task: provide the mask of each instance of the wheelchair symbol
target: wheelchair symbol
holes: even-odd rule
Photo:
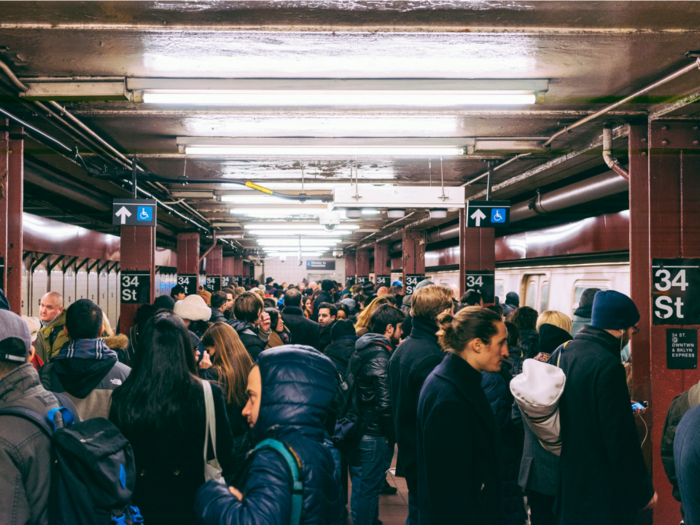
[[[151,207],[143,206],[139,206],[138,209],[137,216],[137,220],[140,221],[151,221],[152,219],[152,209]]]
[[[505,209],[492,209],[491,216],[491,222],[494,223],[505,223]]]

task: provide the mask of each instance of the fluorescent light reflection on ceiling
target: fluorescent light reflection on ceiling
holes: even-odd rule
[[[294,252],[266,252],[266,257],[281,257],[279,256],[291,257],[298,256],[298,251]],[[318,257],[322,256],[323,252],[309,252],[303,251],[301,255],[304,257]]]
[[[298,208],[236,208],[230,210],[231,214],[238,215],[242,215],[259,218],[282,219],[296,217],[318,217],[321,212],[327,211],[326,208],[317,208],[302,207]]]
[[[221,202],[226,202],[236,204],[262,205],[269,204],[300,205],[306,205],[313,204],[318,205],[323,204],[323,201],[316,199],[310,199],[303,202],[275,196],[257,195],[221,195]]]
[[[302,192],[302,183],[278,182],[272,182],[256,180],[255,183],[271,190],[276,191],[297,191]],[[304,183],[303,188],[306,191],[329,191],[340,185],[352,183],[349,181],[337,182],[318,182]],[[257,190],[233,184],[222,184],[220,189],[228,189],[252,192]],[[383,184],[359,183],[359,188],[373,187],[378,186],[393,186],[393,184]]]
[[[189,155],[232,156],[287,156],[302,157],[311,156],[324,157],[387,156],[418,157],[460,156],[465,154],[464,148],[453,146],[328,146],[294,146],[280,145],[276,146],[228,145],[187,145],[184,152]]]
[[[498,91],[354,91],[292,91],[276,90],[251,92],[242,90],[232,91],[207,91],[197,92],[143,92],[143,103],[183,105],[228,106],[250,107],[255,106],[403,106],[414,107],[454,107],[476,105],[527,105],[536,103],[536,95],[531,91],[508,90]]]

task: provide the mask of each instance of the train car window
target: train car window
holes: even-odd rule
[[[531,278],[528,282],[526,290],[526,305],[536,310],[537,304],[536,300],[537,290],[537,278]]]
[[[544,281],[541,286],[540,293],[540,306],[539,313],[546,311],[548,309],[549,297],[549,292],[550,286],[548,281]]]
[[[581,280],[575,282],[573,307],[572,306],[572,311],[578,308],[579,304],[580,298],[584,290],[588,288],[598,288],[602,290],[608,290],[612,287],[610,281],[599,280],[595,281],[579,281]]]
[[[502,281],[496,281],[495,284],[495,296],[499,298],[500,303],[502,304],[505,302],[504,285],[504,281],[500,280]]]

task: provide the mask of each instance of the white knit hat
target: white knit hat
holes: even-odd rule
[[[184,320],[197,321],[209,321],[211,314],[211,309],[206,304],[204,300],[201,296],[195,294],[188,296],[184,299],[176,302],[174,308],[173,313]]]

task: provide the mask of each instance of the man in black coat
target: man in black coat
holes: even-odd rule
[[[234,304],[234,312],[235,318],[226,322],[235,329],[238,334],[240,339],[254,362],[257,360],[259,354],[264,350],[268,343],[271,331],[269,314],[264,311],[264,304],[261,298],[253,292],[245,292],[238,297]]]
[[[350,358],[354,352],[356,342],[359,338],[356,333],[353,323],[348,320],[340,320],[336,322],[331,331],[331,338],[333,342],[325,349],[325,355],[331,359],[334,363],[338,372],[345,376],[347,369]]]
[[[313,311],[311,317],[312,321],[318,322],[319,309],[320,309],[322,303],[334,303],[331,293],[334,288],[334,284],[332,280],[326,280],[328,279],[322,281],[321,286],[322,291],[319,294],[313,304]]]
[[[288,328],[292,335],[292,343],[302,345],[315,346],[319,337],[319,324],[305,317],[301,305],[302,293],[296,289],[291,289],[284,293],[284,307],[282,314],[284,325]]]
[[[418,523],[417,474],[417,425],[416,418],[419,395],[425,379],[443,359],[444,353],[437,339],[438,328],[436,318],[440,313],[452,310],[452,291],[448,288],[440,286],[426,286],[416,291],[413,298],[412,316],[407,317],[412,323],[410,334],[393,353],[390,363],[390,377],[393,420],[397,439],[399,458],[406,480],[409,492],[409,524]]]
[[[601,291],[596,294],[593,305],[591,325],[583,327],[561,353],[560,366],[566,375],[566,386],[559,403],[562,441],[561,466],[561,480],[557,518],[560,525],[592,524],[601,525],[634,524],[639,510],[653,508],[657,499],[643,458],[626,383],[625,371],[620,358],[621,349],[638,330],[639,312],[629,297],[616,291]]]

